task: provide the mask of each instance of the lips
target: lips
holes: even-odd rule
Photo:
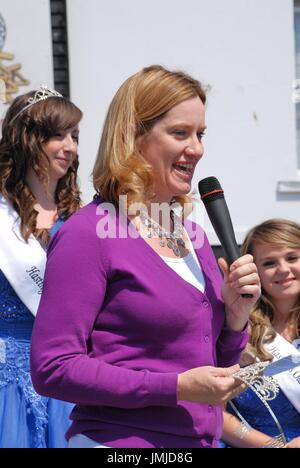
[[[55,159],[65,165],[69,165],[71,162],[71,160],[64,158],[57,158]]]
[[[195,165],[193,163],[187,162],[176,162],[178,163],[174,163],[173,166],[176,167],[181,168],[185,170],[191,171],[193,170]]]
[[[185,178],[192,178],[194,172],[195,166],[196,165],[192,163],[178,162],[179,163],[174,163],[172,166],[174,170],[182,176],[185,176]]]
[[[275,284],[282,285],[282,286],[287,285],[292,283],[295,279],[294,277],[290,277],[292,278],[287,278],[283,280],[281,280],[275,281]]]

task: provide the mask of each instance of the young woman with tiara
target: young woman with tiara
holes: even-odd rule
[[[81,204],[77,179],[78,157],[78,125],[82,115],[80,109],[59,93],[44,86],[36,91],[32,91],[16,98],[9,108],[3,121],[0,147],[0,340],[0,448],[26,448],[65,447],[64,434],[69,424],[70,404],[42,397],[36,393],[32,386],[29,368],[29,360],[31,333],[42,289],[47,247],[50,239],[65,220],[78,210]]]

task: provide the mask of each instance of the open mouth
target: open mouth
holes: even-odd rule
[[[192,176],[194,169],[194,165],[190,163],[175,163],[177,164],[173,164],[173,168],[177,170],[177,171],[182,173],[183,174],[187,175]]]

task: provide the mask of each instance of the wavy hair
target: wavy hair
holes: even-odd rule
[[[48,140],[59,132],[76,126],[82,118],[82,111],[66,98],[51,97],[36,103],[17,116],[20,111],[26,106],[28,99],[34,96],[35,91],[16,97],[7,112],[2,125],[2,136],[0,142],[0,192],[12,205],[20,217],[22,237],[27,241],[31,234],[38,237],[45,245],[49,239],[48,230],[36,228],[37,211],[34,209],[35,199],[26,181],[26,175],[31,167],[47,191],[49,160],[42,147]],[[78,154],[64,177],[60,179],[56,187],[55,200],[59,217],[66,219],[80,208],[81,204],[79,187],[77,182]]]
[[[138,150],[136,144],[137,138],[144,135],[151,130],[155,123],[164,117],[166,113],[176,105],[189,98],[199,96],[204,105],[206,101],[206,94],[200,82],[180,71],[170,71],[159,65],[154,65],[144,69],[127,79],[116,93],[110,105],[106,118],[96,160],[93,171],[93,182],[96,192],[107,201],[117,206],[120,195],[126,194],[128,198],[128,205],[137,202],[147,203],[151,198],[151,190],[153,186],[152,168],[145,160]],[[190,197],[177,197],[176,201],[182,205],[191,201]]]
[[[265,245],[264,244],[300,250],[300,225],[289,220],[281,219],[270,219],[254,227],[247,235],[241,249],[242,254],[249,254],[253,255],[255,244]],[[272,327],[272,323],[274,318],[274,307],[272,303],[272,299],[262,288],[262,294],[255,306],[250,316],[250,333],[249,342],[244,353],[244,357],[248,355],[253,358],[257,357],[262,360],[272,360],[273,356],[264,350],[264,344],[272,341],[276,334]],[[298,335],[300,332],[300,293],[298,300],[295,306],[290,310],[290,317],[294,317],[297,324]]]

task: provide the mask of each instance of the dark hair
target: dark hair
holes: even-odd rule
[[[2,125],[2,137],[0,141],[0,192],[13,206],[20,217],[21,223],[21,233],[26,241],[32,233],[46,241],[48,234],[46,230],[37,230],[36,225],[37,212],[34,208],[35,199],[26,182],[26,174],[31,167],[43,184],[47,187],[49,160],[42,147],[48,140],[59,132],[76,126],[82,118],[82,113],[80,109],[67,99],[62,97],[50,97],[34,104],[20,113],[27,104],[29,99],[35,95],[36,91],[33,91],[15,98],[7,112]],[[81,207],[80,193],[77,181],[78,154],[65,176],[60,179],[56,189],[55,200],[58,210],[58,216],[66,219]]]

